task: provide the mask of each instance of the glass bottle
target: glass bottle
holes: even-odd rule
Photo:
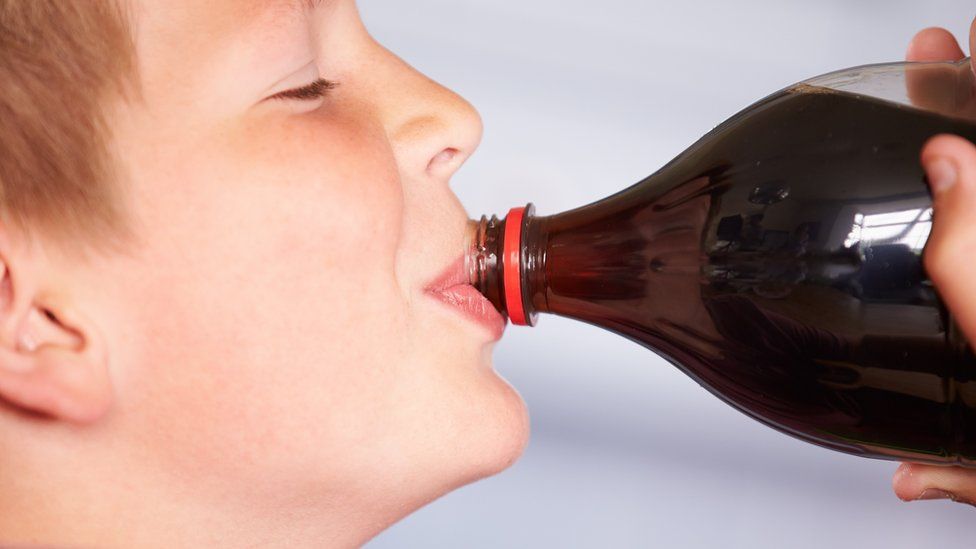
[[[726,403],[775,429],[827,448],[870,457],[976,466],[976,358],[923,270],[922,255],[932,221],[931,199],[918,156],[925,140],[947,131],[976,141],[976,89],[969,59],[954,63],[893,63],[852,68],[813,78],[766,97],[721,124],[657,172],[630,187],[594,203],[554,215],[536,216],[533,205],[512,209],[503,221],[494,216],[470,222],[467,265],[471,283],[515,324],[534,326],[541,312],[580,320],[615,332],[657,352]]]

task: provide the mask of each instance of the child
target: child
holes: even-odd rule
[[[460,257],[468,216],[449,186],[450,177],[473,152],[482,136],[479,115],[466,101],[412,69],[369,37],[351,0],[0,0],[0,272],[0,543],[111,547],[355,546],[427,502],[463,484],[499,472],[519,457],[527,438],[526,412],[519,396],[492,369],[491,352],[498,334],[470,320],[426,290]]]

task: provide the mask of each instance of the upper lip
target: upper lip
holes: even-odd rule
[[[468,284],[469,280],[465,265],[465,256],[462,254],[450,264],[435,278],[424,288],[428,292],[437,292],[455,286],[462,284]]]

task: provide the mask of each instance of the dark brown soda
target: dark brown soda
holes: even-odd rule
[[[919,159],[919,151],[930,136],[948,131],[976,141],[974,124],[889,102],[802,85],[769,96],[718,127],[656,173],[625,190],[589,205],[552,216],[527,216],[522,229],[523,308],[531,314],[550,313],[580,320],[618,333],[660,354],[718,397],[753,418],[795,437],[840,451],[881,458],[976,465],[976,360],[926,276],[921,258],[931,220],[931,198]],[[480,288],[502,310],[506,309],[501,277],[489,275]],[[500,250],[504,223],[495,220],[486,227],[488,252]]]

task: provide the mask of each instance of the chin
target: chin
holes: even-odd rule
[[[413,427],[402,431],[408,436],[398,442],[406,451],[400,454],[400,478],[410,478],[410,484],[424,503],[462,486],[499,473],[513,465],[524,452],[529,438],[529,418],[525,403],[516,390],[495,372],[492,366],[492,345],[473,344],[470,331],[466,330],[455,337],[443,337],[433,340],[444,343],[433,356],[424,357],[414,371],[424,371],[424,376],[410,376],[409,406],[399,408],[410,416],[401,418]],[[445,331],[449,334],[458,327],[450,326]]]
[[[376,472],[390,483],[392,490],[383,491],[383,498],[375,502],[377,508],[388,507],[389,523],[394,522],[436,499],[460,487],[502,472],[516,462],[527,446],[529,434],[529,421],[526,405],[518,393],[489,367],[482,370],[473,386],[468,383],[463,397],[447,408],[441,408],[432,416],[428,416],[422,427],[413,433],[424,433],[405,442],[412,452],[398,456],[408,458],[408,463],[400,462],[397,473],[392,479],[387,476],[393,468]],[[370,492],[376,492],[377,482],[370,482],[365,488]],[[418,447],[418,439],[427,439]]]
[[[492,371],[488,375],[492,376],[493,393],[489,409],[485,411],[477,426],[477,432],[471,434],[476,438],[472,442],[467,471],[461,477],[458,486],[497,474],[510,467],[522,456],[528,443],[530,430],[528,413],[524,401],[514,388]]]

